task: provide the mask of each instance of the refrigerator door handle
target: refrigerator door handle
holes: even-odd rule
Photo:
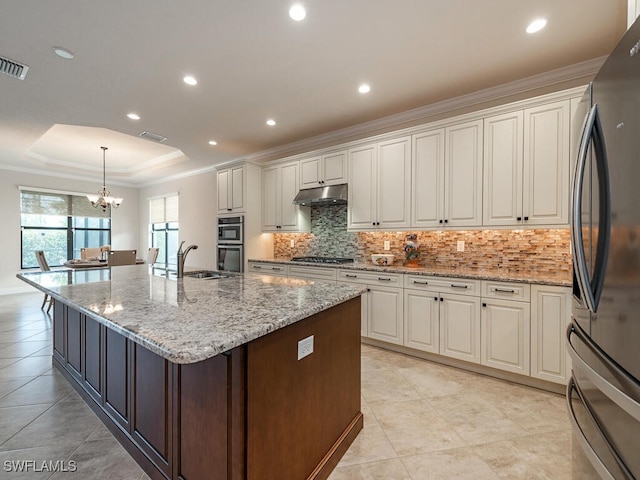
[[[607,438],[604,434],[597,421],[584,399],[583,395],[572,377],[567,386],[567,390],[566,397],[570,420],[577,439],[582,447],[583,451],[591,463],[603,480],[615,480],[615,478],[609,470],[600,459],[588,440],[583,430],[578,423],[572,402],[573,395],[574,390],[583,405],[588,417],[594,425],[596,425],[601,438],[614,458],[619,467],[625,475],[628,480],[634,478]]]
[[[572,324],[567,328],[567,340],[568,352],[571,358],[573,365],[578,366],[592,384],[596,387],[629,415],[640,422],[640,404],[635,400],[622,391],[617,388],[606,380],[581,357],[572,344],[572,335],[575,335],[581,341],[616,378],[621,379],[628,378],[630,375],[623,371],[604,354],[600,350],[598,346],[583,332],[579,326]]]
[[[586,118],[583,126],[576,170],[573,180],[571,203],[570,225],[574,270],[583,301],[588,310],[596,314],[604,283],[610,240],[611,218],[611,195],[609,182],[608,163],[602,127],[597,104],[594,104]],[[599,207],[598,230],[598,239],[595,264],[593,271],[593,284],[589,277],[583,243],[582,228],[582,209],[581,202],[582,198],[584,177],[587,161],[589,146],[592,139],[596,160],[600,203]]]

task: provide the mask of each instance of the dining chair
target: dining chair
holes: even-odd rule
[[[51,271],[47,261],[43,250],[37,250],[33,253],[35,253],[36,259],[41,270],[42,271]],[[53,302],[53,298],[49,296],[49,295],[45,293],[42,305],[41,304],[41,309],[44,309],[45,304],[48,303],[47,314],[50,310]]]
[[[150,247],[148,251],[147,260],[147,264],[152,265],[156,262],[158,255],[159,251],[159,247]]]
[[[131,265],[136,264],[136,250],[110,250],[108,257],[108,266]]]
[[[88,247],[86,248],[82,248],[80,249],[81,259],[84,260],[95,259],[99,259],[101,256],[101,249],[100,247],[92,248]]]

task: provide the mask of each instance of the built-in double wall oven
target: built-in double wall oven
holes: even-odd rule
[[[223,271],[242,272],[244,264],[244,216],[235,216],[231,217],[218,217],[217,248],[217,269]]]

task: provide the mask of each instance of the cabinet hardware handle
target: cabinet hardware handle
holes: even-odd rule
[[[430,284],[426,281],[422,282],[423,281],[417,281],[413,280],[412,282],[415,284],[426,285]]]
[[[517,221],[521,221],[522,219],[522,217],[518,216],[517,219]]]
[[[370,292],[371,291],[370,288],[366,288],[368,289],[365,291]]]
[[[448,219],[445,219],[444,222],[447,223],[448,223]]]
[[[439,300],[440,300],[441,303],[443,300],[443,299],[441,296]]]
[[[435,299],[433,300],[438,301],[438,297],[437,296],[433,298]]]
[[[277,271],[283,270],[280,268],[276,267],[272,267],[272,270]]]
[[[377,224],[374,222],[372,222],[372,225],[374,226]]]
[[[345,274],[345,277],[352,278],[357,278],[357,275],[347,274]]]
[[[516,293],[514,289],[507,289],[495,288],[494,290],[495,292],[506,293],[510,293],[514,294]]]
[[[443,222],[442,218],[441,220],[440,218],[439,223],[442,224]]]
[[[482,303],[482,307],[486,307],[488,305],[486,303]]]
[[[260,269],[263,267],[254,265],[253,268],[256,269]]]
[[[378,277],[378,280],[383,281],[391,281],[392,279],[390,278]]]
[[[227,208],[227,211],[232,211],[232,208]]]
[[[529,219],[528,215],[527,217],[526,215],[524,218],[525,221],[528,221]]]
[[[452,289],[453,288],[457,288],[468,289],[468,285],[451,284]]]

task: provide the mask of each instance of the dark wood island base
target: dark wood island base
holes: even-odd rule
[[[150,477],[154,479],[217,480],[298,480],[327,478],[363,426],[360,396],[360,297],[333,307],[214,357],[194,364],[174,364],[59,300],[54,303],[54,345],[53,362]],[[298,361],[298,342],[313,335],[313,353]]]

